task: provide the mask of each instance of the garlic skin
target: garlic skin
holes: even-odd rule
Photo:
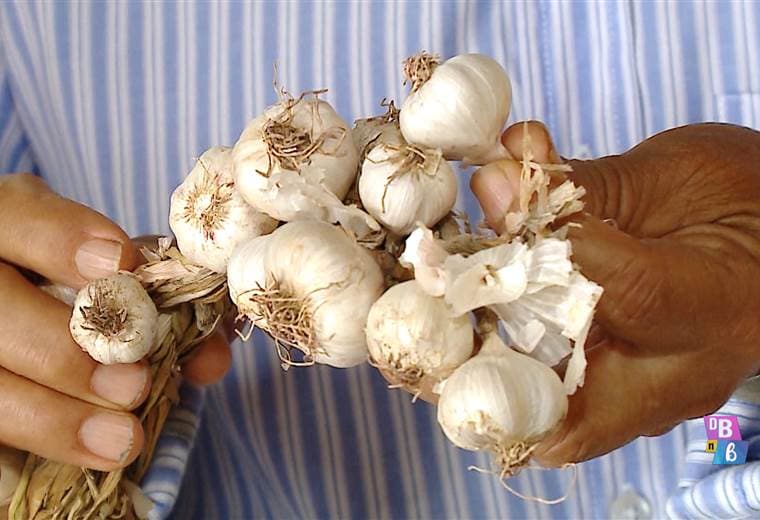
[[[432,296],[443,296],[446,291],[446,278],[443,265],[449,254],[438,242],[434,236],[432,230],[425,227],[417,227],[406,240],[404,252],[399,258],[400,263],[406,268],[413,268],[415,279],[426,292]]]
[[[399,144],[381,134],[376,145],[369,150],[363,162],[359,179],[359,192],[363,206],[371,216],[398,235],[404,236],[412,232],[420,221],[425,226],[431,227],[448,214],[455,204],[457,196],[457,178],[449,163],[442,158],[439,150],[423,150],[409,146],[403,141]]]
[[[430,297],[414,279],[391,287],[375,302],[369,312],[366,331],[370,357],[378,367],[412,389],[420,389],[424,379],[428,377],[433,387],[469,358],[472,354],[474,345],[473,330],[468,316],[453,317],[442,298]]]
[[[8,447],[0,446],[0,508],[7,506],[11,500],[21,479],[21,475],[24,467],[27,453]]]
[[[235,187],[232,175],[232,147],[215,146],[203,153],[183,182],[172,194],[169,224],[177,240],[178,247],[184,256],[192,262],[220,273],[225,272],[232,251],[238,244],[250,238],[269,233],[278,225],[277,221],[247,204]]]
[[[445,158],[449,160],[463,160],[471,164],[480,165],[511,156],[501,143],[500,136],[509,115],[511,102],[511,85],[508,76],[499,63],[489,57],[479,54],[462,54],[454,57],[436,66],[433,58],[428,55],[417,55],[409,60],[427,60],[427,64],[432,73],[428,78],[412,78],[413,88],[401,107],[400,118],[400,129],[409,143],[424,147],[441,149]]]
[[[310,97],[296,101],[287,99],[266,109],[265,113],[250,122],[240,136],[233,150],[233,173],[237,187],[245,200],[255,208],[280,221],[293,221],[306,208],[290,203],[287,197],[277,195],[282,186],[288,184],[304,184],[323,187],[339,199],[343,198],[355,179],[359,157],[351,137],[348,125],[327,102]],[[277,144],[271,134],[271,126],[280,121],[287,131],[299,133],[303,140],[302,153],[290,160],[280,161],[271,148]],[[319,140],[323,141],[315,150],[309,153],[307,144],[313,145]]]
[[[253,290],[265,288],[267,283],[267,274],[265,268],[265,259],[266,251],[270,241],[270,235],[262,235],[239,245],[232,254],[227,271],[227,282],[230,298],[240,314],[249,318],[254,326],[259,325],[262,329],[266,323],[261,323],[258,318],[261,314],[261,308],[245,296]]]
[[[270,235],[264,235],[252,239],[239,245],[232,254],[227,270],[227,283],[231,300],[239,308],[243,303],[240,297],[247,291],[258,286],[263,287],[266,283],[266,274],[264,260],[267,247],[270,241]]]
[[[358,365],[368,359],[365,328],[370,307],[380,296],[384,288],[384,277],[379,267],[368,251],[338,227],[319,221],[296,221],[284,225],[267,237],[266,244],[250,245],[238,248],[233,255],[228,271],[239,310],[274,338],[282,346],[278,351],[283,358],[283,350],[298,349],[305,354],[305,365],[314,362],[342,368]],[[286,354],[282,362],[293,364]],[[264,274],[258,271],[263,264]],[[248,269],[250,273],[239,272]]]
[[[458,447],[473,451],[488,449],[500,456],[516,443],[532,444],[544,437],[563,419],[567,411],[568,401],[559,376],[550,368],[538,361],[509,349],[496,334],[491,334],[485,340],[480,352],[457,369],[445,382],[438,405],[438,421],[447,437]]]
[[[122,272],[115,275],[91,282],[80,290],[75,300],[69,328],[74,341],[95,360],[103,364],[132,363],[140,360],[151,351],[158,327],[158,312],[155,305],[136,277],[130,273]]]

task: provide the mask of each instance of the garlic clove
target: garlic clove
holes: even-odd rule
[[[153,346],[158,325],[158,312],[152,300],[135,276],[126,272],[121,272],[115,275],[91,282],[78,292],[69,326],[71,334],[76,343],[94,359],[103,364],[130,363],[137,362],[149,353]]]
[[[269,233],[277,226],[277,221],[247,204],[235,187],[232,175],[232,148],[217,146],[204,152],[183,182],[172,194],[169,220],[170,226],[176,237],[178,248],[189,261],[221,273],[225,272],[232,251],[241,242],[256,236]]]

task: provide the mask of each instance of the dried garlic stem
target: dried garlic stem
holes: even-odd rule
[[[266,177],[270,176],[275,165],[275,161],[284,169],[298,171],[301,164],[310,162],[310,157],[317,152],[324,155],[335,155],[342,144],[348,132],[345,128],[333,127],[327,129],[315,136],[312,132],[297,128],[293,125],[294,107],[310,94],[318,101],[318,95],[327,91],[325,90],[304,92],[295,100],[282,90],[283,96],[287,96],[282,101],[283,108],[282,112],[265,123],[262,130],[270,161],[268,170],[260,173]],[[333,138],[335,142],[332,147],[326,148],[324,143]],[[318,119],[319,115],[315,108],[313,117]]]
[[[228,216],[229,210],[228,203],[232,200],[234,192],[234,182],[220,182],[221,176],[217,173],[212,173],[204,161],[199,159],[199,163],[206,173],[199,182],[192,187],[186,197],[185,207],[182,216],[185,222],[196,225],[200,227],[206,240],[215,240],[215,234],[224,224]]]
[[[240,295],[240,301],[247,301],[251,307],[251,318],[254,323],[261,324],[262,328],[268,332],[275,342],[278,355],[284,366],[309,366],[315,364],[315,358],[318,352],[318,344],[314,330],[313,317],[308,298],[304,299],[293,297],[277,280],[272,280],[264,287],[260,286],[256,289]],[[300,350],[304,354],[303,361],[294,361],[291,354],[293,349]]]
[[[408,58],[403,62],[404,66],[403,72],[405,77],[404,85],[408,82],[410,83],[412,92],[417,91],[432,75],[436,67],[440,62],[439,56],[422,51]]]

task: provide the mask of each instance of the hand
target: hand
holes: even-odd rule
[[[122,230],[103,216],[90,209],[54,194],[39,178],[26,174],[0,175],[0,360],[0,443],[59,461],[105,471],[125,466],[135,459],[142,447],[143,433],[138,419],[128,412],[141,404],[149,392],[149,370],[144,364],[98,365],[72,341],[68,328],[71,309],[33,285],[19,269],[30,271],[61,284],[80,289],[89,280],[110,275],[120,269],[132,270],[138,264],[139,252]],[[221,377],[229,365],[229,349],[224,336],[217,332],[183,371],[192,380],[207,383]]]
[[[596,314],[597,323],[587,343],[588,364],[585,383],[570,399],[568,415],[558,430],[538,446],[537,459],[550,466],[601,456],[641,435],[660,435],[683,420],[711,413],[724,403],[736,387],[760,368],[760,170],[760,134],[749,129],[720,124],[701,124],[678,128],[653,136],[625,154],[588,161],[571,161],[573,181],[587,189],[585,213],[577,219],[583,227],[572,229],[573,258],[587,277],[602,285],[605,290]],[[517,206],[520,164],[515,161],[503,161],[482,167],[470,182],[491,226],[500,231],[505,211]],[[535,121],[528,126],[538,162],[560,162],[546,129]],[[516,158],[522,158],[522,124],[507,129],[502,140]]]

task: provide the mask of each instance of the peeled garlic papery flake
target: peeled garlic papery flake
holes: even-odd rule
[[[203,153],[183,182],[172,194],[169,220],[170,226],[176,237],[178,248],[189,261],[223,274],[234,248],[243,241],[273,231],[277,225],[277,221],[249,205],[235,188],[232,173],[232,148],[216,146]]]
[[[485,338],[481,351],[454,371],[444,384],[438,405],[438,421],[447,437],[457,446],[472,451],[487,450],[493,454],[503,477],[511,476],[527,463],[534,445],[556,427],[566,414],[568,402],[560,378],[552,369],[540,362],[506,347],[497,334],[493,333]]]
[[[455,204],[457,195],[457,179],[453,170],[438,150],[417,148],[405,142],[399,131],[397,138],[387,134],[380,135],[368,151],[362,164],[359,180],[359,192],[363,207],[377,220],[398,235],[408,235],[420,223],[431,227],[448,214]]]
[[[443,264],[449,254],[438,242],[434,236],[432,230],[422,227],[417,227],[406,240],[404,251],[399,259],[400,263],[406,267],[414,268],[415,279],[426,292],[432,296],[443,296],[446,291],[446,282]]]
[[[449,255],[443,246],[444,242],[436,239],[430,230],[420,227],[406,240],[406,248],[400,260],[414,267],[415,278],[428,294],[444,297],[456,316],[481,307],[489,307],[499,316],[513,346],[552,367],[572,353],[570,364],[573,368],[565,373],[566,392],[571,393],[582,383],[585,365],[584,344],[602,288],[575,270],[570,259],[571,246],[569,241],[552,238],[537,238],[532,247],[517,239],[508,243],[488,247],[467,256],[460,254]]]
[[[405,76],[411,84],[411,92],[402,104],[399,118],[401,131],[409,143],[425,147],[441,149],[445,158],[451,160],[463,160],[472,164],[483,164],[511,156],[501,143],[500,136],[510,111],[511,97],[511,85],[508,77],[501,65],[489,57],[478,54],[465,54],[456,56],[440,64],[436,57],[423,52],[408,59],[405,63]]]
[[[432,388],[471,356],[474,344],[473,329],[468,316],[453,316],[443,299],[430,296],[412,279],[391,287],[373,305],[368,316],[366,333],[370,356],[374,364],[393,380],[413,391],[419,390],[426,381]]]
[[[138,361],[151,351],[158,327],[158,313],[155,305],[136,277],[130,273],[122,272],[115,275],[93,281],[80,290],[76,298],[69,326],[71,334],[76,343],[94,359],[103,364],[132,363]]]
[[[239,311],[249,317],[255,325],[268,332],[276,341],[279,354],[284,364],[305,364],[322,363],[337,367],[350,367],[366,361],[368,356],[365,331],[369,309],[380,296],[384,288],[384,276],[370,253],[339,227],[316,221],[298,221],[285,224],[270,235],[260,244],[240,247],[234,253],[229,265],[228,276],[232,283]],[[293,361],[289,355],[293,348],[304,353],[303,363]],[[250,269],[251,273],[238,272]]]
[[[520,298],[511,302],[492,305],[490,307],[499,317],[514,344],[520,348],[554,365],[571,351],[568,339],[573,341],[572,355],[565,376],[566,391],[571,394],[582,384],[586,364],[584,347],[586,338],[592,322],[594,311],[603,291],[601,287],[578,272],[570,274],[567,285],[551,285],[531,294],[525,294]]]
[[[262,115],[251,121],[242,133],[234,148],[233,155],[235,182],[244,199],[255,208],[281,221],[314,220],[338,222],[360,239],[382,233],[380,226],[367,214],[355,207],[343,205],[342,200],[355,180],[358,167],[359,156],[346,123],[327,102],[318,99],[316,94],[307,94],[297,99],[285,96],[281,102],[268,108]]]

